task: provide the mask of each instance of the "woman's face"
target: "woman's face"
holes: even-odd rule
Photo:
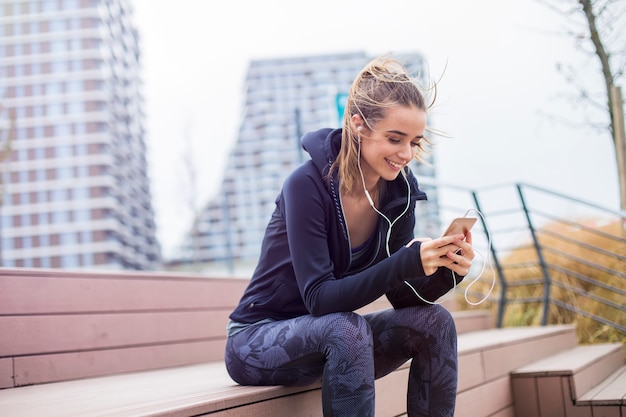
[[[413,160],[419,148],[419,142],[423,139],[427,119],[425,111],[414,107],[396,106],[388,109],[385,117],[376,123],[372,130],[368,129],[365,123],[359,125],[363,127],[360,132],[361,140],[361,167],[367,183],[371,184],[381,178],[390,181],[395,179],[403,168]]]

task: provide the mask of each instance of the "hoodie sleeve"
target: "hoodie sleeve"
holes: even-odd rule
[[[415,294],[415,290],[424,299],[430,302],[434,302],[463,280],[463,276],[455,276],[452,271],[446,268],[440,268],[433,274],[429,276],[425,276],[421,262],[420,252],[421,242],[416,242],[411,246],[417,249],[417,255],[420,260],[419,267],[415,272],[411,278],[406,280],[411,286],[410,288],[404,281],[390,291],[385,294],[394,308],[399,308],[426,303]],[[403,222],[398,229],[393,235],[392,244],[392,251],[396,248],[403,247],[415,237],[413,233],[415,222],[415,218],[412,212],[403,218]]]
[[[395,288],[406,279],[419,275],[422,270],[418,246],[402,247],[391,256],[362,272],[341,278],[334,276],[334,265],[333,258],[339,254],[330,252],[334,250],[329,245],[329,236],[343,231],[329,230],[330,226],[335,228],[335,212],[329,208],[329,203],[323,199],[328,193],[323,182],[311,175],[292,175],[285,182],[283,188],[283,208],[286,224],[287,236],[295,275],[301,296],[309,312],[315,316],[340,311],[352,311],[366,305]]]
[[[397,309],[415,305],[427,304],[416,295],[414,291],[418,293],[420,297],[432,303],[451,290],[454,286],[459,284],[465,278],[462,276],[458,276],[452,273],[452,271],[446,268],[439,268],[433,275],[427,276],[421,276],[406,280],[411,286],[410,288],[404,281],[395,288],[387,293],[386,296],[393,307]],[[456,281],[456,285],[453,281]]]

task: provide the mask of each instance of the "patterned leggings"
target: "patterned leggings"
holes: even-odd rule
[[[227,369],[233,380],[242,385],[270,385],[305,386],[322,380],[322,404],[324,417],[352,416],[365,417],[374,415],[374,380],[390,373],[412,358],[408,383],[407,412],[409,417],[426,416],[453,416],[457,389],[457,360],[456,329],[450,313],[439,305],[423,305],[398,309],[389,309],[361,316],[351,312],[340,312],[317,317],[308,315],[286,320],[251,326],[228,338],[225,359]]]

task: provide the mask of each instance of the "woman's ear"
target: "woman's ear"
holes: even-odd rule
[[[363,118],[359,115],[355,114],[351,116],[351,119],[353,131],[355,135],[360,133],[363,128],[364,122]]]

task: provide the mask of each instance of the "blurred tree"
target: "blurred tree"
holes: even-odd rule
[[[577,48],[584,54],[598,59],[605,86],[604,92],[596,93],[586,87],[586,77],[574,65],[557,62],[557,70],[563,74],[567,82],[575,88],[577,92],[571,99],[598,110],[600,114],[590,113],[587,121],[587,125],[610,133],[613,140],[617,165],[621,209],[626,211],[626,142],[624,136],[624,114],[621,88],[616,84],[623,78],[626,64],[626,0],[538,0],[563,16],[567,25],[566,34],[574,39]],[[608,113],[610,123],[594,121],[596,117],[605,118]]]

